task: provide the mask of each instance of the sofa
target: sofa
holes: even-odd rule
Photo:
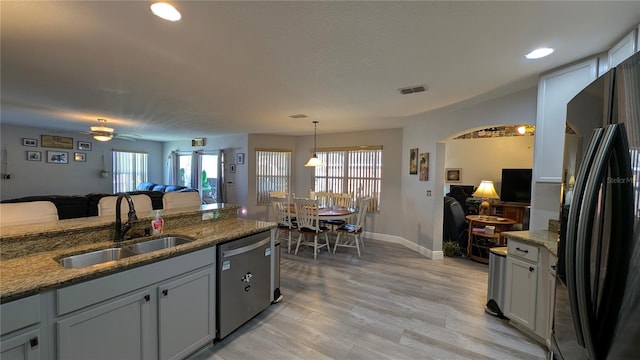
[[[93,216],[98,216],[98,203],[102,197],[109,196],[115,196],[115,194],[109,193],[91,193],[84,195],[48,195],[30,196],[7,200],[3,200],[2,203],[12,203],[36,201],[50,201],[55,205],[58,211],[58,217],[60,220]],[[143,183],[138,186],[138,190],[129,192],[130,195],[144,194],[149,196],[154,210],[163,209],[163,196],[166,192],[177,191],[183,192],[186,191],[197,191],[196,189],[188,188],[183,186],[167,185],[163,185],[148,183]],[[152,184],[151,189],[163,189],[163,191],[155,190],[140,190],[140,188],[146,188],[149,186],[144,184]]]

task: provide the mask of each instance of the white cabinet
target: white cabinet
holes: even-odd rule
[[[215,337],[215,303],[214,290],[215,272],[206,270],[188,275],[166,283],[158,287],[158,325],[159,359],[180,359],[200,348]]]
[[[608,62],[609,68],[613,68],[619,64],[624,60],[633,55],[636,51],[637,42],[636,38],[637,36],[636,29],[622,39],[608,51]]]
[[[216,248],[211,247],[144,266],[56,290],[56,341],[59,359],[172,359],[183,358],[215,338],[215,268]]]
[[[122,297],[114,301],[108,301],[88,310],[79,312],[62,320],[57,322],[58,354],[58,359],[153,359],[149,352],[151,332],[150,317],[150,296],[148,291],[140,291]]]
[[[33,330],[20,332],[12,336],[3,337],[0,346],[1,350],[0,355],[0,359],[5,360],[33,360],[40,359],[40,329],[35,329]]]
[[[514,325],[528,332],[541,342],[548,346],[551,333],[554,303],[555,273],[551,266],[555,264],[555,256],[544,247],[509,237],[508,245],[505,305],[506,315]]]
[[[40,306],[40,295],[31,296],[0,305],[1,334],[0,347],[0,359],[7,360],[33,360],[41,358],[43,343],[41,334],[40,321],[41,323]]]
[[[568,102],[587,85],[597,78],[597,59],[593,58],[541,76],[539,82],[534,154],[534,181],[541,182],[560,183],[562,179],[562,156],[564,140],[566,117],[566,107]]]

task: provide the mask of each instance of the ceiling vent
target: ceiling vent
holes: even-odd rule
[[[408,87],[398,89],[401,94],[405,95],[417,93],[421,92],[425,92],[429,88],[425,85],[420,85],[416,86]]]
[[[291,118],[298,119],[307,118],[308,116],[304,114],[296,114],[288,116]]]

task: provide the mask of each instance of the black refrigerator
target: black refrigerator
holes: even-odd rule
[[[565,139],[563,187],[560,212],[561,226],[556,272],[555,307],[551,345],[551,356],[556,359],[570,360],[577,359],[640,359],[640,52],[628,59],[597,79],[574,97],[567,105],[567,129]]]

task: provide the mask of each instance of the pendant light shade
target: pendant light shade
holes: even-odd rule
[[[317,156],[316,149],[317,142],[316,144],[317,136],[317,125],[318,121],[313,120],[314,126],[314,150],[313,155],[309,160],[304,166],[307,167],[318,167],[323,166],[323,164],[319,158]]]

